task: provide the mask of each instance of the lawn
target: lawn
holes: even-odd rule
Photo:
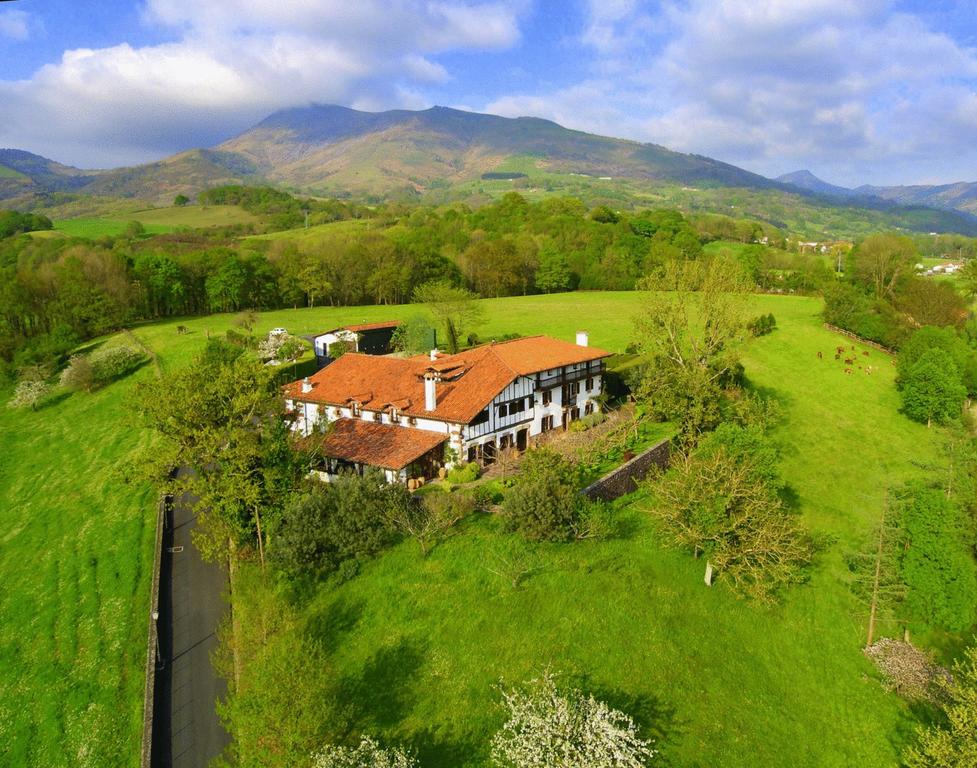
[[[495,682],[519,681],[551,665],[635,714],[673,766],[893,766],[914,721],[899,699],[883,691],[860,652],[865,616],[844,585],[843,555],[866,540],[886,487],[940,466],[941,431],[914,425],[899,414],[891,361],[873,349],[851,376],[833,356],[834,346],[851,342],[822,328],[816,298],[756,296],[755,311],[775,314],[779,329],[746,347],[748,377],[780,402],[785,415],[776,433],[784,450],[783,467],[807,526],[827,538],[810,583],[794,589],[781,607],[764,609],[736,599],[720,584],[709,590],[701,583],[701,562],[659,547],[636,498],[619,510],[624,534],[611,541],[541,548],[535,556],[543,567],[516,592],[489,570],[498,550],[516,544],[489,519],[470,520],[457,535],[421,560],[415,542],[406,542],[365,566],[358,577],[315,595],[304,610],[309,630],[321,636],[340,674],[367,693],[351,705],[362,729],[417,746],[425,768],[484,765],[488,735],[499,723]],[[35,413],[0,409],[0,537],[0,764],[130,766],[137,754],[153,507],[149,489],[124,485],[117,468],[148,437],[126,427],[133,382],[152,373],[148,367],[94,395],[71,395]],[[578,329],[589,329],[591,345],[622,352],[629,342],[640,296],[632,293],[578,293],[485,301],[489,321],[478,332],[484,340],[510,332],[545,333],[569,340]],[[232,327],[232,314],[143,325],[134,332],[158,353],[165,370],[185,365],[208,337]],[[299,335],[347,323],[412,316],[419,307],[325,308],[262,313],[257,331],[282,326]]]

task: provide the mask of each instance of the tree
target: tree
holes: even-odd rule
[[[407,514],[405,507],[413,501],[402,484],[387,484],[380,473],[371,471],[363,475],[345,474],[330,483],[312,483],[285,508],[271,555],[285,573],[293,577],[325,575],[335,570],[344,560],[371,557],[392,542],[392,520],[402,520]]]
[[[906,236],[891,234],[875,234],[867,237],[852,250],[850,257],[855,281],[871,288],[877,299],[888,299],[894,296],[897,283],[903,278],[911,274],[918,257],[918,251],[912,239]]]
[[[264,559],[265,536],[262,519],[269,514],[276,516],[301,472],[288,447],[289,431],[282,418],[283,402],[270,368],[214,339],[191,365],[138,385],[135,407],[147,424],[158,431],[171,448],[173,462],[190,470],[179,484],[197,496],[200,525],[193,538],[204,557],[213,561],[228,557],[239,544],[256,544],[262,564]]]
[[[434,330],[423,315],[415,315],[403,322],[396,328],[391,339],[391,349],[410,354],[417,354],[429,350],[434,344]]]
[[[29,406],[31,410],[36,410],[38,403],[44,399],[50,391],[50,386],[47,382],[46,377],[35,366],[32,369],[22,374],[15,387],[14,394],[7,404],[8,408],[14,409]]]
[[[960,379],[960,374],[950,354],[941,349],[932,349],[923,353],[906,375],[902,389],[903,411],[910,419],[930,425],[933,421],[942,424],[959,419],[967,391]]]
[[[955,665],[952,680],[944,683],[946,724],[936,724],[920,732],[918,742],[907,750],[903,760],[908,768],[970,768],[977,764],[977,645],[965,650],[964,658]]]
[[[923,326],[914,332],[900,348],[896,363],[898,376],[897,385],[903,388],[911,370],[925,353],[931,350],[943,350],[950,356],[969,395],[977,395],[977,354],[954,329],[931,326]]]
[[[526,538],[532,540],[565,541],[573,539],[585,503],[579,492],[579,470],[572,462],[550,449],[544,448],[534,448],[525,454],[519,474],[505,495],[502,507],[502,512],[507,529],[517,531]]]
[[[325,748],[313,757],[312,768],[418,768],[418,763],[414,758],[398,748],[383,749],[373,740],[368,737],[363,737],[360,744],[354,748],[331,745]]]
[[[458,352],[461,341],[469,331],[478,326],[484,319],[484,309],[477,301],[477,295],[463,288],[459,288],[444,282],[433,282],[419,286],[414,293],[413,300],[417,303],[426,304],[436,323],[444,332],[448,350],[452,353]]]
[[[431,492],[418,499],[411,499],[410,503],[393,505],[389,513],[390,522],[402,534],[415,538],[420,546],[422,556],[426,557],[434,545],[455,525],[475,510],[475,501],[473,496],[466,493],[444,492]]]
[[[715,568],[737,593],[763,601],[772,601],[785,586],[801,580],[804,568],[811,559],[811,543],[778,496],[783,484],[777,472],[776,452],[757,427],[745,428],[725,423],[691,452],[674,454],[669,471],[649,481],[653,502],[648,509],[664,536],[678,546],[690,548],[697,557],[703,553],[706,557],[706,583],[711,584]]]
[[[942,489],[913,485],[904,492],[901,511],[902,549],[900,556],[900,572],[907,589],[905,608],[909,618],[930,627],[936,627],[949,631],[961,631],[973,625],[977,600],[977,573],[971,545],[972,534],[959,508],[950,500]]]
[[[337,676],[330,666],[329,656],[318,642],[289,627],[277,628],[263,615],[253,616],[253,625],[244,629],[250,636],[248,645],[239,639],[239,655],[252,655],[245,659],[243,674],[233,687],[226,701],[217,703],[217,711],[233,737],[228,751],[236,768],[270,768],[274,766],[309,766],[313,761],[313,754],[326,740],[338,737],[344,729],[343,712],[337,702],[340,696]]]
[[[641,312],[636,320],[637,348],[650,359],[640,373],[635,389],[636,397],[648,403],[653,413],[662,418],[679,420],[684,441],[693,445],[700,434],[718,424],[722,389],[736,374],[739,364],[734,345],[744,335],[747,316],[744,295],[750,286],[734,263],[726,259],[714,258],[705,263],[698,261],[670,262],[660,276],[646,279],[641,285],[646,291]]]
[[[977,259],[971,258],[958,273],[959,283],[963,289],[967,298],[973,300],[977,295]]]
[[[84,355],[73,355],[69,361],[68,365],[61,373],[59,381],[60,385],[66,388],[90,392],[95,383],[95,376],[93,367],[88,357]]]
[[[187,205],[190,201],[189,197],[183,194],[177,194],[174,198],[173,205],[177,207],[182,207]]]
[[[631,717],[576,689],[560,691],[551,672],[521,689],[502,689],[502,696],[508,719],[492,741],[492,758],[495,765],[506,768],[640,768],[647,765],[656,753],[650,746],[651,742],[639,737],[637,727]]]
[[[572,277],[565,254],[551,243],[547,243],[539,252],[538,256],[539,264],[535,277],[535,282],[537,289],[545,293],[559,292],[569,290],[571,286]]]

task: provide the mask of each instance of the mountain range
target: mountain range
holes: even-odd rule
[[[21,150],[0,149],[0,200],[57,192],[73,192],[169,203],[177,193],[192,196],[206,188],[228,183],[269,184],[293,191],[326,196],[381,197],[393,194],[423,195],[490,178],[573,176],[615,180],[645,190],[665,186],[724,188],[816,197],[821,205],[857,205],[883,210],[898,206],[924,206],[962,213],[956,226],[951,212],[948,228],[959,232],[977,230],[977,184],[900,187],[861,187],[850,189],[829,184],[805,170],[772,179],[705,156],[675,152],[659,145],[593,135],[535,117],[507,118],[440,107],[417,111],[399,110],[371,113],[333,105],[312,105],[278,111],[243,133],[215,147],[182,152],[154,163],[93,172],[76,169]]]
[[[868,201],[879,199],[890,201],[900,205],[925,206],[977,214],[977,182],[962,182],[940,185],[915,185],[885,186],[863,185],[852,188],[837,186],[824,181],[807,170],[801,170],[777,177],[776,181],[794,186],[821,195],[844,199],[859,199]]]

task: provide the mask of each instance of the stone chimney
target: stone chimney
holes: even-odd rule
[[[438,351],[436,347],[431,350],[429,355],[430,359],[432,362],[437,360],[437,357]]]
[[[438,376],[436,372],[429,371],[424,374],[425,402],[425,411],[432,412],[436,410],[437,400],[436,384]]]
[[[310,380],[308,376],[307,376],[302,379],[301,389],[302,393],[308,393],[312,391],[312,385]]]
[[[578,346],[587,347],[589,343],[589,337],[587,331],[577,331],[576,336],[576,343]]]

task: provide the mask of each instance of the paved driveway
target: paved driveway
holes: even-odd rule
[[[196,523],[192,498],[182,497],[174,504],[164,535],[160,582],[160,607],[159,628],[161,651],[165,666],[158,676],[152,766],[162,768],[204,768],[223,751],[230,739],[216,715],[215,702],[226,695],[226,683],[215,674],[209,657],[217,645],[216,630],[227,606],[222,596],[227,591],[227,575],[220,567],[203,563],[189,536]]]

